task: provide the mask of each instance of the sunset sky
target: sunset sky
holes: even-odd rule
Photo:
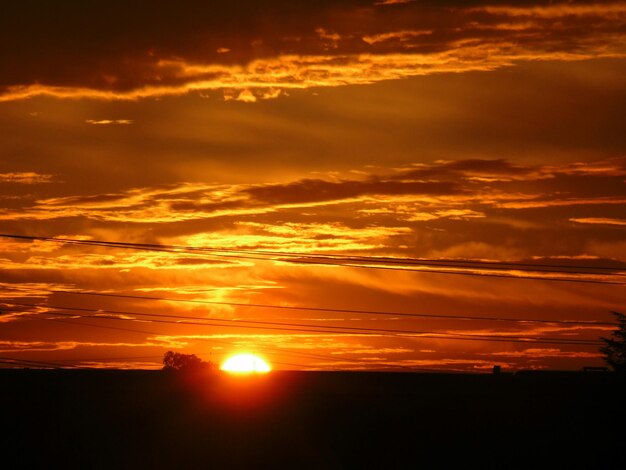
[[[232,353],[254,352],[278,369],[423,369],[485,372],[497,364],[506,369],[571,369],[604,365],[596,342],[613,331],[611,311],[626,310],[626,2],[546,1],[288,0],[104,2],[22,0],[3,5],[0,17],[0,233],[39,239],[0,238],[0,366],[55,366],[157,368],[168,349],[220,363]],[[149,249],[45,241],[49,238],[157,245]]]

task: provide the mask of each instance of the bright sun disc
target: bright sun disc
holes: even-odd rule
[[[233,373],[266,373],[272,369],[264,360],[257,356],[252,354],[239,354],[229,358],[221,365],[221,370]]]

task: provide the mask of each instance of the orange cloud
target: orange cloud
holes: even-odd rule
[[[413,2],[416,0],[385,0],[378,2],[374,3],[374,5],[381,5],[379,6],[389,5],[404,4]]]
[[[515,202],[505,202],[499,205],[501,207],[511,209],[524,209],[531,208],[556,207],[586,205],[621,205],[626,204],[626,197],[612,196],[607,196],[605,197],[583,198],[574,198],[544,199]]]
[[[501,260],[566,266],[613,267],[607,272],[624,275],[623,242],[615,226],[593,223],[572,224],[572,220],[599,219],[620,220],[619,201],[623,199],[624,159],[543,165],[515,163],[507,160],[468,159],[324,174],[319,177],[250,184],[173,183],[91,194],[40,190],[20,198],[20,206],[1,209],[4,220],[28,232],[36,220],[47,220],[46,231],[72,238],[101,239],[233,249],[337,253],[428,258]],[[495,314],[534,318],[608,319],[610,310],[619,308],[623,286],[578,285],[516,280],[499,280],[476,277],[294,264],[290,263],[78,246],[64,246],[45,241],[30,244],[0,241],[0,287],[14,288],[0,295],[6,301],[92,308],[247,320],[309,322],[320,325],[407,329],[457,335],[470,334],[492,335],[504,340],[517,336],[540,339],[557,335],[574,339],[595,339],[610,332],[611,326],[567,328],[529,324],[511,328],[493,323],[462,323],[431,319],[411,321],[398,317],[369,319],[350,314],[335,320],[333,315],[296,313],[242,306],[216,306],[122,299],[85,299],[67,294],[50,294],[50,289],[88,290],[250,304],[341,306],[411,312]],[[570,368],[574,361],[596,360],[591,347],[563,347],[563,354],[548,350],[489,357],[490,352],[508,352],[510,343],[465,342],[428,338],[429,333],[397,336],[329,334],[255,335],[244,329],[232,335],[226,327],[202,336],[196,326],[132,323],[129,328],[150,329],[154,334],[142,333],[138,344],[172,345],[193,353],[206,351],[206,341],[225,341],[222,352],[238,348],[278,348],[282,354],[325,352],[331,359],[297,358],[302,367],[327,368],[433,367],[449,370],[483,370],[498,362],[509,367],[560,365]],[[63,325],[59,330],[30,326],[46,307],[16,309],[5,305],[2,340],[32,342],[34,347],[47,348],[48,357],[77,349],[57,349],[57,343],[105,344],[110,351],[118,343],[134,343],[136,333],[107,329],[127,326],[94,313],[89,327]],[[589,274],[588,279],[608,278],[609,274]],[[562,201],[594,201],[587,204],[566,204]],[[88,363],[104,367],[109,362],[93,360]]]
[[[403,4],[401,8],[394,9],[335,7],[320,6],[313,16],[318,23],[313,28],[298,15],[286,21],[277,13],[275,30],[263,29],[246,31],[237,44],[227,44],[232,31],[204,31],[200,25],[185,38],[159,38],[167,44],[160,49],[143,49],[132,41],[128,46],[130,53],[102,57],[79,50],[84,62],[95,61],[99,68],[70,67],[62,56],[56,57],[62,70],[74,71],[76,76],[51,75],[34,57],[22,75],[17,72],[0,84],[0,101],[20,100],[36,96],[50,96],[62,99],[132,100],[185,94],[191,92],[219,91],[227,98],[252,103],[259,98],[278,97],[278,91],[363,84],[447,72],[488,71],[526,61],[566,61],[625,56],[624,40],[625,6],[620,2],[586,5],[557,4],[541,7],[439,7],[421,5],[417,2],[393,1],[382,5]],[[136,42],[142,30],[140,24],[137,31],[127,32]],[[195,43],[193,38],[204,37],[204,44]],[[208,50],[205,43],[221,44]],[[32,69],[42,71],[32,76]]]
[[[35,184],[48,183],[52,182],[53,175],[40,174],[35,172],[13,172],[11,173],[0,173],[0,182],[8,183],[27,184]]]
[[[395,40],[403,42],[407,42],[415,38],[420,36],[432,34],[434,32],[431,30],[417,31],[406,30],[404,31],[397,31],[385,33],[378,34],[369,36],[363,36],[363,41],[371,45],[381,42]]]
[[[577,359],[578,358],[601,358],[602,356],[600,353],[575,351],[564,351],[560,349],[550,348],[530,348],[518,351],[511,351],[493,352],[488,354],[489,356],[500,357],[509,357],[513,358],[517,357],[522,358],[537,358],[560,357]]]
[[[79,348],[91,347],[104,348],[126,348],[149,347],[164,347],[171,346],[171,342],[165,342],[155,341],[143,343],[124,343],[118,342],[114,343],[106,342],[90,342],[68,341],[49,342],[35,341],[0,341],[0,352],[4,353],[17,352],[25,352],[52,351],[71,350]]]
[[[570,221],[583,224],[591,224],[610,225],[614,225],[621,226],[626,225],[626,220],[624,219],[600,218],[588,217],[586,218],[573,218],[569,219]]]
[[[617,19],[626,17],[626,3],[620,1],[616,2],[607,2],[587,4],[559,3],[548,5],[527,6],[523,7],[505,6],[486,6],[474,8],[473,10],[496,14],[516,17],[525,16],[551,19],[575,16],[578,17],[587,17],[585,16]]]
[[[133,120],[125,119],[114,119],[116,120],[107,119],[97,120],[89,119],[85,121],[87,124],[96,125],[128,125],[133,123]]]

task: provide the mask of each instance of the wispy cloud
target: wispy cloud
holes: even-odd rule
[[[225,98],[251,103],[259,99],[279,96],[279,91],[360,84],[446,72],[488,71],[526,61],[567,61],[606,57],[622,57],[626,52],[623,46],[626,15],[623,2],[607,2],[592,4],[557,3],[546,6],[519,7],[483,5],[469,7],[424,5],[420,2],[391,0],[377,3],[378,7],[364,8],[336,5],[303,6],[282,13],[269,9],[274,28],[265,28],[254,18],[247,18],[250,27],[237,29],[238,41],[229,40],[231,31],[209,27],[221,16],[231,14],[226,6],[215,10],[215,17],[204,23],[191,22],[183,38],[164,36],[157,38],[162,47],[150,49],[135,43],[137,31],[119,31],[129,37],[128,50],[99,57],[97,52],[78,47],[75,53],[83,60],[70,80],[57,73],[51,75],[33,54],[31,66],[19,68],[0,84],[0,101],[23,99],[35,96],[113,100],[130,100],[214,90],[223,93]],[[76,63],[76,58],[59,56],[46,57],[63,70]],[[14,27],[8,29],[23,49],[34,48]],[[142,23],[129,11],[129,23],[141,31]],[[141,12],[144,22],[156,21],[149,12]],[[196,43],[201,37],[203,48]]]
[[[588,217],[584,218],[571,218],[570,220],[577,223],[584,224],[612,225],[621,226],[626,225],[626,219],[605,218]]]
[[[410,3],[416,1],[414,0],[381,0],[383,1],[375,2],[374,5],[378,5],[382,6],[387,5],[393,5]]]
[[[35,172],[12,172],[10,173],[0,173],[0,182],[8,183],[27,184],[34,184],[49,183],[53,181],[53,175],[40,174]]]
[[[416,165],[372,173],[334,177],[330,179],[302,179],[290,182],[257,184],[227,184],[184,183],[133,189],[116,193],[39,198],[16,209],[0,209],[0,220],[30,220],[87,219],[112,223],[135,223],[147,227],[176,222],[196,222],[211,228],[211,232],[188,236],[184,239],[168,238],[172,242],[205,245],[223,248],[257,248],[301,251],[332,250],[336,251],[369,250],[399,244],[425,224],[478,221],[501,226],[503,230],[538,230],[551,224],[531,211],[559,210],[559,220],[580,225],[623,225],[623,220],[615,216],[615,211],[626,202],[623,195],[625,164],[623,158],[606,161],[545,166],[515,165],[505,160],[465,160]],[[99,257],[91,259],[68,256],[67,261],[72,263],[101,263],[117,267],[117,262]],[[495,252],[492,244],[474,240],[460,246]],[[322,224],[304,214],[321,212],[333,216]],[[48,264],[41,253],[33,253],[29,261],[38,265]],[[154,255],[151,262],[170,264]],[[586,207],[593,207],[596,212],[592,217]],[[591,254],[578,252],[568,254],[574,256]],[[447,247],[446,251],[450,256],[455,248]],[[586,185],[577,184],[583,176]],[[177,262],[187,262],[181,257]]]
[[[601,267],[624,273],[626,249],[617,225],[604,223],[621,221],[625,165],[622,159],[544,165],[515,163],[507,160],[470,159],[370,169],[268,183],[174,183],[92,194],[58,193],[48,197],[45,190],[23,198],[20,208],[5,207],[0,213],[2,219],[26,230],[33,221],[46,220],[49,235],[146,243],[161,243],[229,250],[258,250],[430,258],[496,261],[572,266]],[[82,304],[77,298],[48,294],[57,285],[63,290],[88,289],[135,295],[232,302],[243,305],[210,305],[115,299],[91,299],[86,305],[118,310],[267,321],[284,321],[284,310],[246,307],[253,304],[327,306],[341,306],[411,312],[441,312],[444,303],[447,313],[472,311],[477,315],[500,315],[526,318],[609,319],[609,311],[621,302],[621,291],[611,286],[581,285],[575,290],[562,283],[543,284],[537,281],[503,280],[493,289],[493,278],[286,264],[278,261],[62,245],[48,242],[21,243],[0,241],[0,273],[4,286],[15,288],[1,299],[32,299],[54,305]],[[340,359],[363,360],[368,364],[349,367],[398,366],[482,370],[499,361],[509,367],[555,364],[568,366],[574,359],[596,361],[591,349],[530,352],[508,356],[480,356],[495,351],[510,350],[510,337],[592,339],[610,333],[612,326],[589,325],[567,327],[526,324],[510,327],[499,324],[420,319],[419,327],[403,318],[378,317],[375,324],[352,314],[335,325],[387,327],[455,335],[489,335],[504,340],[495,344],[473,340],[470,347],[463,341],[428,337],[429,333],[406,336],[303,333],[253,335],[254,330],[205,330],[187,325],[149,325],[156,332],[137,344],[151,342],[191,351],[203,350],[206,341],[224,342],[225,349],[275,348],[305,353],[318,352]],[[18,332],[46,307],[16,309],[1,317],[4,325]],[[37,336],[38,348],[56,351],[67,338],[48,340]],[[101,343],[133,343],[136,333],[125,340],[98,326],[94,331],[109,333]],[[315,313],[315,325],[332,325],[334,316]],[[99,326],[127,327],[95,316]],[[290,315],[289,321],[306,323],[311,316]],[[310,358],[301,362],[311,367],[330,367]],[[99,343],[86,338],[70,338],[80,343]]]
[[[530,348],[528,349],[513,351],[508,351],[494,352],[487,354],[482,354],[494,357],[523,358],[538,358],[542,359],[550,357],[567,358],[577,359],[580,358],[601,358],[602,354],[596,352],[564,351],[560,349],[552,348]]]
[[[125,119],[103,119],[99,120],[89,119],[85,121],[87,124],[96,125],[129,125],[133,123],[134,122],[133,120]]]
[[[389,41],[394,41],[407,42],[412,40],[417,37],[422,36],[433,34],[432,30],[417,31],[407,30],[403,31],[396,31],[384,33],[368,36],[369,35],[363,36],[363,41],[371,45],[382,42]]]
[[[0,340],[0,352],[6,353],[13,352],[41,352],[73,350],[79,348],[89,348],[93,347],[100,348],[122,348],[161,347],[171,346],[171,341],[165,342],[153,341],[141,343],[111,342],[91,342],[69,341],[57,341],[53,342],[37,341],[6,341]]]
[[[618,18],[626,17],[626,4],[623,2],[612,2],[592,3],[588,4],[582,3],[578,4],[571,2],[558,2],[548,5],[532,5],[519,7],[507,5],[499,6],[491,5],[472,8],[475,11],[482,11],[495,14],[515,17],[519,17],[560,18],[564,18],[574,16],[579,17]]]

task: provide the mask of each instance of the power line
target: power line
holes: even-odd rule
[[[211,256],[221,258],[225,257],[230,258],[285,262],[297,264],[311,264],[369,269],[396,270],[414,272],[463,275],[542,280],[626,285],[626,283],[592,279],[559,278],[538,276],[523,276],[508,274],[487,273],[426,269],[411,269],[401,264],[395,267],[371,265],[371,263],[380,262],[379,258],[367,257],[357,257],[370,265],[346,263],[340,256],[331,256],[316,254],[278,252],[270,258],[263,252],[249,250],[245,251],[218,249],[210,249],[194,247],[185,247],[174,245],[154,245],[119,242],[89,241],[63,239],[63,242],[88,245],[163,252],[174,253],[181,253],[197,255],[204,253]],[[434,266],[447,267],[455,269],[470,267],[446,264],[444,260]],[[599,273],[568,271],[551,271],[557,273],[598,275]],[[626,274],[612,273],[603,273],[602,276],[622,276]],[[485,268],[471,267],[471,269],[482,269],[488,271],[492,268]],[[526,270],[528,271],[549,272],[547,270]],[[495,268],[499,269],[520,270],[516,268]],[[247,254],[246,256],[233,254],[238,252]],[[346,258],[350,261],[356,259],[356,257]],[[298,259],[284,259],[289,257]],[[606,268],[615,271],[615,268]]]
[[[336,357],[313,353],[309,353],[298,351],[294,351],[289,348],[277,348],[269,346],[255,346],[252,350],[259,351],[268,351],[273,354],[307,357],[309,358],[336,361]],[[81,322],[62,320],[54,318],[37,318],[31,317],[32,320],[49,321],[68,324],[84,326],[102,329],[110,329],[135,333],[153,335],[166,334],[161,333],[131,328],[117,327],[102,325],[98,325]],[[221,344],[232,346],[232,342],[209,338],[193,338],[198,341]],[[387,364],[387,367],[396,368],[406,370],[416,371],[420,370],[429,371],[429,369],[422,369],[409,366],[395,365],[391,365]],[[375,365],[377,363],[345,357],[341,359],[347,362],[351,362],[359,364]],[[81,318],[99,318],[90,316],[81,316]]]
[[[489,335],[453,333],[445,333],[429,331],[402,330],[394,329],[359,327],[333,326],[323,326],[298,323],[275,322],[244,320],[220,319],[209,319],[202,317],[160,314],[102,309],[96,309],[73,307],[42,305],[44,304],[16,303],[4,302],[13,305],[31,307],[41,307],[54,310],[65,310],[97,313],[95,314],[105,313],[115,315],[129,315],[180,319],[187,320],[198,320],[202,321],[201,325],[219,326],[230,327],[233,323],[243,323],[278,326],[303,327],[307,327],[309,332],[319,332],[330,333],[327,331],[320,331],[319,328],[334,330],[365,331],[400,334],[444,334],[450,336],[467,336],[485,338],[495,337],[499,338],[502,336],[496,335]],[[184,325],[196,325],[199,323],[175,321],[169,323]],[[565,341],[578,342],[588,342],[592,340],[573,340],[565,339]],[[524,337],[508,336],[507,334],[506,338],[523,339],[529,339]],[[216,321],[230,323],[225,325],[206,322],[215,322]],[[562,338],[543,338],[547,340],[562,340]]]
[[[626,276],[626,274],[619,272],[626,270],[626,267],[591,266],[573,265],[537,264],[511,262],[472,260],[455,260],[447,259],[441,260],[404,257],[383,257],[345,254],[341,253],[324,254],[318,253],[294,252],[216,248],[196,247],[176,245],[138,244],[137,245],[153,248],[165,247],[176,250],[186,251],[235,253],[264,255],[269,256],[310,258],[330,260],[342,260],[389,264],[417,265],[494,270],[512,270],[538,272],[587,274],[599,274],[586,271],[581,272],[573,270],[599,270],[614,271],[605,275]],[[133,245],[121,241],[120,246]]]
[[[17,365],[34,366],[39,367],[60,368],[68,367],[55,362],[41,361],[35,361],[31,360],[19,359],[7,357],[0,357],[0,362],[7,364],[11,364],[12,363]]]
[[[382,311],[329,308],[298,306],[289,306],[270,304],[253,304],[233,302],[200,300],[201,299],[182,299],[163,297],[116,294],[87,291],[52,290],[49,292],[77,295],[110,297],[115,298],[127,298],[131,299],[163,301],[218,305],[252,308],[265,308],[289,310],[355,314],[393,316],[423,318],[432,318],[477,321],[491,321],[521,323],[538,323],[561,324],[614,326],[618,323],[612,322],[565,320],[535,319],[527,319],[500,317],[488,317],[461,315],[428,314]]]
[[[320,253],[294,252],[237,249],[196,247],[177,245],[139,244],[149,247],[169,246],[174,248],[209,252],[218,251],[230,253],[238,253],[261,254],[272,256],[304,257],[330,259],[334,259],[338,258],[356,261],[363,261],[387,263],[415,264],[422,265],[432,264],[436,266],[444,266],[457,264],[462,265],[481,265],[488,266],[488,269],[498,269],[497,266],[515,266],[521,268],[531,268],[530,270],[541,268],[568,269],[585,269],[619,271],[625,271],[626,267],[591,266],[573,265],[538,264],[511,262],[476,260],[430,259],[424,258],[402,257],[376,256],[353,255],[341,253],[324,254]],[[571,272],[569,271],[555,271],[558,272]],[[120,243],[126,245],[126,242]]]
[[[580,267],[549,265],[533,265],[521,263],[499,263],[446,261],[399,258],[362,257],[345,255],[331,256],[320,254],[270,252],[258,250],[233,250],[181,247],[174,245],[154,245],[35,237],[0,235],[5,237],[49,241],[62,243],[165,252],[177,254],[184,253],[195,255],[209,254],[211,256],[286,262],[301,264],[315,264],[372,269],[382,269],[493,277],[610,284],[626,285],[626,283],[614,282],[592,279],[557,278],[537,276],[523,276],[487,273],[450,271],[427,269],[410,269],[403,267],[411,264],[458,269],[531,271],[536,272],[594,275],[599,273],[568,271],[547,271],[544,267],[570,269],[618,270],[620,268],[596,267]],[[455,334],[426,331],[400,330],[297,324],[238,320],[237,322],[269,326],[232,325],[232,321],[216,319],[212,321],[228,321],[231,325],[218,325],[214,323],[207,323],[207,319],[196,317],[187,317],[191,319],[204,321],[198,325],[207,326],[269,329],[281,331],[303,331],[330,334],[329,330],[369,332],[379,337],[381,332],[396,335],[415,335],[427,339],[489,341],[564,344],[585,346],[603,344],[598,341],[551,338],[538,339],[512,336]],[[333,312],[342,313],[442,318],[463,320],[506,321],[525,323],[551,323],[595,325],[616,325],[608,322],[590,322],[567,320],[536,320],[448,315],[411,314],[399,312],[384,312],[341,309],[329,309],[259,304],[244,304],[224,302],[160,298],[154,298],[146,296],[118,296],[120,297],[202,303],[233,306]],[[98,317],[83,315],[64,315],[70,317],[134,321],[141,320],[110,317]],[[128,312],[119,312],[123,314],[142,316],[174,318],[181,319],[186,317]],[[182,325],[193,325],[198,323],[184,322],[176,322],[151,319],[149,323],[166,323]],[[396,265],[397,267],[353,264],[354,262],[377,263]],[[55,291],[59,293],[91,295],[102,295],[99,293],[89,293],[66,291]],[[70,308],[39,305],[30,306],[69,310]],[[616,273],[602,273],[603,276],[624,276]],[[309,328],[276,328],[277,325]],[[516,269],[509,266],[527,267],[536,269]],[[101,310],[86,310],[94,312],[114,312]],[[96,327],[107,327],[103,325],[86,325]],[[243,256],[235,253],[258,256]],[[362,364],[372,364],[363,360]],[[122,330],[111,326],[107,328]],[[113,297],[113,294],[101,294]],[[355,333],[363,336],[367,333]],[[335,356],[327,359],[336,360]],[[52,321],[63,321],[52,319],[46,319]],[[72,321],[67,323],[78,324]]]
[[[139,360],[153,360],[158,362],[151,361],[151,363],[155,363],[161,364],[162,355],[157,356],[152,355],[150,356],[114,356],[95,358],[78,358],[57,360],[57,362],[64,363],[71,363],[75,365],[78,364],[93,362],[98,362],[103,363],[116,361]],[[297,364],[288,362],[271,360],[271,365],[283,365],[297,367],[308,367],[304,364]],[[193,354],[196,356],[202,358],[212,356],[212,353],[204,354]],[[436,371],[437,369],[411,369],[413,370]],[[362,361],[363,364],[371,364],[370,362]],[[387,365],[387,367],[394,367],[391,365]],[[329,358],[333,359],[335,358],[329,357]]]
[[[375,335],[380,336],[416,336],[420,338],[447,340],[476,341],[519,342],[548,344],[597,345],[604,343],[596,340],[585,340],[554,338],[530,338],[521,336],[505,335],[488,335],[453,333],[431,331],[399,330],[377,328],[330,326],[321,326],[306,324],[289,324],[273,322],[262,322],[223,320],[221,324],[213,323],[220,320],[205,319],[197,317],[190,318],[202,320],[202,322],[159,320],[152,319],[146,320],[141,320],[108,316],[101,316],[55,313],[56,315],[85,318],[130,321],[144,321],[152,323],[160,323],[180,325],[211,326],[226,328],[262,329],[266,330],[330,334],[334,331],[338,334],[353,334],[361,336]],[[63,307],[47,306],[39,304],[30,304],[5,302],[9,304],[31,307],[41,307],[50,309],[82,312],[105,313],[117,315],[126,315],[173,318],[186,318],[181,316],[98,309],[92,309],[73,307]],[[239,325],[234,323],[253,323],[246,325]],[[285,326],[293,326],[296,328],[289,328]],[[222,324],[226,321],[230,324]],[[50,312],[39,312],[45,314]]]
[[[277,353],[281,355],[309,357],[310,358],[337,361],[336,357],[312,353],[305,353],[305,352],[289,350],[289,348],[273,348],[269,346],[256,346],[252,349],[256,351],[268,351],[271,353]],[[120,330],[137,333],[154,335],[159,333],[128,328],[114,327],[71,321],[66,321],[57,319],[45,318],[31,318],[35,320],[52,321],[70,324],[76,324],[96,328],[103,328]],[[385,369],[398,369],[410,371],[431,372],[441,372],[441,369],[436,369],[422,368],[410,366],[406,366],[395,364],[383,363]],[[373,362],[350,358],[351,357],[342,357],[340,361],[370,366],[382,364]],[[194,338],[195,340],[205,342],[232,345],[229,342],[206,338]],[[96,317],[86,316],[82,318],[100,318]]]
[[[289,348],[273,348],[269,346],[255,346],[253,349],[257,351],[265,351],[271,354],[275,354],[291,356],[298,356],[333,361],[337,361],[337,357],[298,351],[290,351]],[[152,335],[159,334],[158,332],[134,329],[130,328],[116,327],[74,321],[68,321],[50,318],[42,318],[30,317],[30,320],[51,321],[69,324],[75,324],[95,328],[99,328],[119,330],[135,333]],[[385,363],[383,367],[390,368],[401,369],[411,371],[419,371],[432,372],[432,369],[421,368]],[[373,362],[355,359],[348,357],[342,357],[341,361],[364,365],[371,367],[381,363]],[[232,343],[215,339],[203,338],[194,338],[195,340],[203,342],[232,345]],[[82,318],[98,318],[100,317],[82,316]]]
[[[342,261],[340,257],[329,257],[324,260],[316,259],[312,256],[306,254],[284,253],[270,257],[259,252],[248,251],[258,255],[257,257],[223,253],[233,253],[234,251],[223,251],[218,253],[219,249],[211,249],[192,247],[179,248],[175,245],[142,244],[121,242],[110,242],[94,240],[86,240],[18,235],[0,234],[0,237],[30,240],[49,241],[59,243],[93,246],[112,247],[135,250],[193,254],[197,255],[201,252],[209,256],[226,257],[241,259],[248,259],[285,262],[296,264],[307,264],[348,267],[366,269],[373,269],[456,275],[534,280],[617,285],[626,285],[626,282],[620,282],[597,279],[552,277],[491,273],[487,272],[438,270],[432,269],[415,269],[404,267],[400,265],[395,267],[357,264]],[[597,275],[598,273],[567,271],[561,273],[584,275]],[[603,273],[602,276],[622,276],[622,274],[610,273]],[[445,266],[439,263],[438,267],[467,268],[458,266]],[[373,257],[366,262],[373,263]],[[289,259],[295,255],[299,259]],[[314,259],[301,259],[302,256]],[[478,266],[470,269],[479,270]],[[483,267],[482,270],[490,270]]]
[[[619,271],[625,271],[626,267],[592,266],[557,264],[508,262],[498,261],[472,260],[434,259],[407,257],[373,256],[353,255],[342,253],[335,253],[329,254],[305,252],[295,252],[226,248],[200,247],[171,244],[158,244],[119,242],[96,240],[86,240],[50,237],[42,237],[19,235],[0,234],[0,237],[59,242],[64,243],[83,244],[101,246],[113,246],[125,248],[164,249],[175,252],[183,252],[187,251],[211,253],[215,252],[228,253],[237,253],[270,256],[315,258],[333,260],[342,260],[375,262],[387,264],[395,263],[455,267],[459,266],[464,267],[482,266],[486,269],[506,269],[511,270],[513,265],[521,270],[535,271],[539,269],[543,272],[576,273],[575,269],[582,270],[595,270],[618,271],[618,273],[608,273],[610,274],[623,275]],[[540,268],[558,269],[560,271],[544,271]],[[595,274],[586,271],[581,274]]]
[[[58,318],[39,318],[31,317],[32,320],[49,321],[74,325],[84,326],[102,329],[109,329],[128,332],[151,335],[161,335],[167,333],[162,333],[132,328],[116,327],[104,325],[94,325],[96,324],[56,319]],[[292,351],[288,348],[275,348],[268,346],[255,346],[254,350],[268,351],[281,354],[294,356],[299,356],[322,359],[329,360],[336,360],[334,356],[329,356],[313,353],[307,353],[299,351]],[[204,342],[231,345],[231,342],[216,339],[202,338],[194,338],[195,340]],[[106,318],[89,316],[71,315],[64,315],[67,316],[94,319],[108,319]],[[347,358],[342,359],[351,362],[371,364],[370,362]],[[404,366],[395,366],[399,368],[408,368]],[[116,318],[107,318],[111,320]],[[57,313],[54,315],[60,315]]]

